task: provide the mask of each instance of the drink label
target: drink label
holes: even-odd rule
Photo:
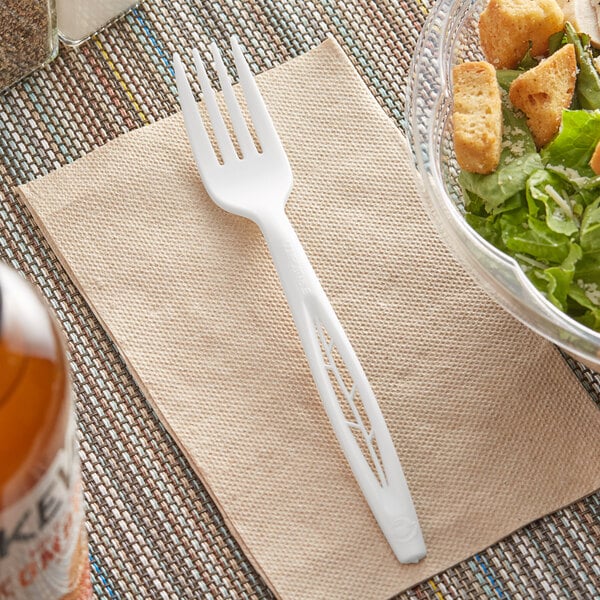
[[[84,514],[79,462],[75,432],[75,420],[72,414],[65,439],[65,445],[57,454],[52,464],[31,490],[15,503],[0,512],[0,600],[55,600],[59,599],[82,600],[91,597],[88,566],[87,541],[83,520]]]

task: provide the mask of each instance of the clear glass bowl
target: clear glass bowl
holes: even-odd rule
[[[411,65],[407,89],[406,126],[417,168],[422,178],[423,198],[427,210],[444,240],[456,257],[490,296],[519,320],[536,332],[559,346],[576,359],[596,370],[600,370],[600,334],[582,325],[556,308],[530,282],[515,260],[495,248],[471,228],[465,220],[462,193],[457,181],[458,168],[453,151],[451,125],[452,96],[451,87],[451,70],[455,64],[468,60],[483,60],[479,45],[477,20],[487,0],[439,0],[431,10],[420,36]]]

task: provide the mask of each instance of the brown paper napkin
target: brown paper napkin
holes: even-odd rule
[[[317,395],[273,267],[257,227],[214,206],[201,187],[179,114],[124,136],[68,166],[21,188],[22,195],[62,261],[116,342],[152,404],[218,502],[244,549],[281,599],[383,599],[475,553],[532,520],[575,500],[600,487],[600,414],[554,347],[519,324],[487,298],[447,253],[421,207],[404,138],[374,100],[337,44],[330,42],[258,78],[292,165],[296,183],[287,210],[377,393],[406,472],[429,549],[428,558],[416,566],[398,565],[379,531],[341,455]]]

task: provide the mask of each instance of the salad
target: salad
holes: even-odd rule
[[[509,86],[520,74],[538,65],[539,61],[528,51],[515,69],[498,69],[496,74],[502,93],[503,138],[499,164],[495,170],[487,175],[461,170],[459,183],[463,191],[467,221],[479,234],[499,249],[515,259],[535,286],[553,304],[576,320],[600,332],[600,177],[589,164],[600,139],[600,75],[594,62],[599,51],[591,47],[589,35],[578,33],[568,21],[563,30],[551,36],[548,42],[550,55],[567,44],[574,44],[578,68],[572,105],[563,111],[561,126],[556,136],[543,147],[537,148],[525,116],[513,107],[508,97]]]

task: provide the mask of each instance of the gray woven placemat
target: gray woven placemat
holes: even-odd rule
[[[0,97],[0,259],[13,264],[40,288],[57,313],[69,343],[77,402],[94,588],[99,598],[272,598],[270,591],[249,563],[226,528],[218,510],[146,402],[113,345],[69,279],[16,196],[15,186],[71,161],[127,131],[177,111],[170,61],[173,51],[183,52],[214,39],[222,45],[235,32],[249,51],[256,70],[268,69],[317,45],[330,32],[338,39],[385,110],[401,125],[404,81],[414,46],[430,5],[429,0],[320,2],[242,1],[145,0],[139,8],[76,50],[62,48],[59,58]],[[568,508],[537,521],[489,549],[405,593],[397,598],[600,598],[600,492]],[[600,393],[600,376],[567,359],[583,384],[597,401]]]

